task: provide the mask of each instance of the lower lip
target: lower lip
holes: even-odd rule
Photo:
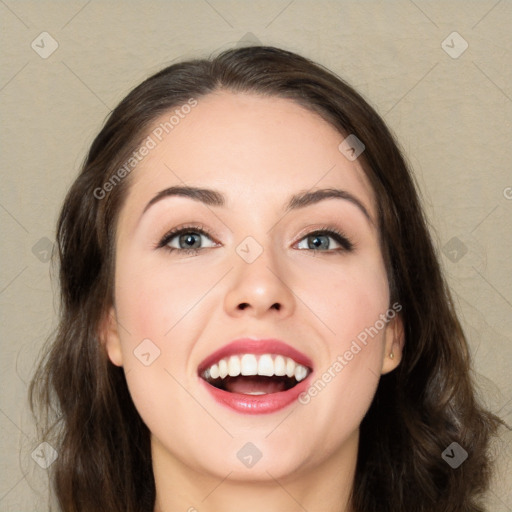
[[[275,412],[285,408],[298,399],[299,395],[309,387],[310,374],[308,377],[289,390],[280,392],[260,395],[251,395],[224,391],[213,386],[200,377],[200,380],[207,390],[217,402],[237,412],[245,414],[263,414]]]

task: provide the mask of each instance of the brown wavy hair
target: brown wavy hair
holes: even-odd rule
[[[221,89],[289,99],[320,115],[344,136],[354,133],[367,147],[359,159],[377,197],[380,240],[387,271],[391,301],[401,303],[405,340],[402,362],[396,370],[382,377],[372,403],[362,422],[355,481],[351,499],[354,512],[483,512],[480,500],[489,484],[491,466],[490,442],[502,422],[478,402],[471,375],[468,347],[434,249],[415,183],[396,141],[379,115],[353,88],[332,72],[302,56],[275,47],[255,46],[226,50],[215,57],[178,62],[149,77],[126,96],[111,113],[93,142],[82,168],[65,199],[56,228],[60,285],[60,322],[56,333],[49,339],[29,389],[30,404],[44,438],[57,449],[59,456],[51,467],[52,488],[63,512],[152,512],[156,498],[148,431],[132,402],[122,368],[112,365],[99,338],[99,327],[113,301],[116,222],[131,180],[129,175],[100,200],[97,193],[141,144],[155,118],[194,99]],[[454,470],[440,455],[455,440],[469,453],[466,461]]]

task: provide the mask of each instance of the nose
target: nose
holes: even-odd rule
[[[291,278],[285,270],[283,261],[278,261],[278,256],[265,248],[263,252],[253,263],[248,263],[235,253],[234,258],[235,269],[231,273],[231,281],[225,297],[225,311],[232,316],[241,316],[262,317],[273,314],[283,318],[292,315],[296,307],[295,296],[292,290],[293,283],[289,282]]]

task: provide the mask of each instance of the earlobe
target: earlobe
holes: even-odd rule
[[[123,363],[122,358],[121,341],[120,340],[116,314],[114,307],[112,306],[104,318],[101,325],[99,335],[101,344],[103,345],[111,362],[117,366],[122,366]]]
[[[404,333],[402,317],[400,315],[396,315],[392,320],[390,320],[386,328],[385,337],[385,345],[381,373],[384,374],[388,373],[394,370],[401,362],[404,343]]]

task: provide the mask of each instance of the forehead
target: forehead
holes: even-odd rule
[[[156,119],[148,132],[155,145],[133,171],[127,201],[131,203],[147,202],[159,191],[173,185],[203,186],[223,191],[228,198],[227,208],[237,205],[250,205],[255,208],[273,204],[280,206],[292,193],[317,188],[342,188],[360,197],[372,215],[374,208],[373,192],[360,162],[348,160],[338,147],[345,137],[319,115],[288,99],[262,96],[252,93],[235,93],[227,91],[218,91],[199,98],[196,106],[170,119],[179,106]]]

